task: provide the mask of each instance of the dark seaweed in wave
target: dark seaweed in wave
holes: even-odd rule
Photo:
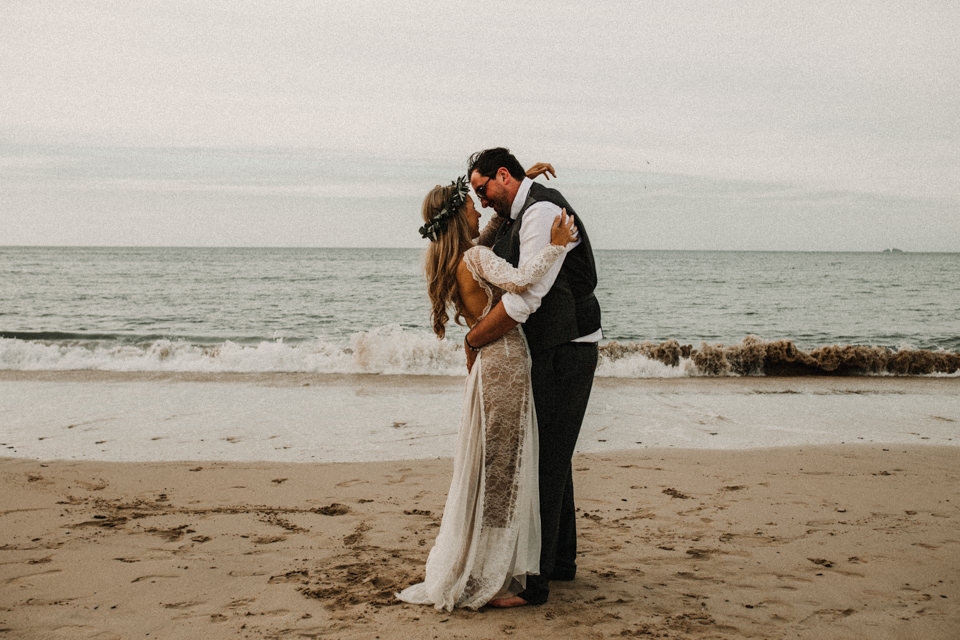
[[[879,346],[845,345],[822,346],[806,351],[798,349],[791,340],[766,341],[749,335],[738,346],[712,345],[704,343],[698,348],[672,340],[657,344],[648,342],[622,344],[614,341],[601,346],[601,355],[612,361],[629,355],[638,354],[671,366],[679,366],[682,358],[690,358],[701,374],[720,376],[726,375],[787,376],[814,375],[847,376],[890,374],[897,375],[909,375],[948,374],[960,371],[960,352],[900,349],[896,350]]]

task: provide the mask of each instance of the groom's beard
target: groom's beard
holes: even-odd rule
[[[496,213],[497,215],[506,219],[510,219],[511,207],[512,203],[508,202],[500,201],[496,201],[490,200],[490,205]]]

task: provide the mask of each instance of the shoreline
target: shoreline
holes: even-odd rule
[[[93,637],[236,638],[330,637],[349,638],[482,638],[519,633],[532,638],[562,638],[575,630],[598,637],[872,639],[915,637],[948,640],[960,624],[960,447],[847,444],[742,450],[654,449],[578,454],[574,460],[581,556],[576,580],[554,584],[550,601],[541,607],[444,613],[395,601],[391,594],[419,579],[439,523],[452,465],[449,459],[357,463],[44,461],[18,458],[0,458],[0,481],[5,501],[0,520],[4,535],[0,550],[0,630],[17,638]]]
[[[455,385],[462,385],[465,375],[440,375],[376,373],[258,372],[137,371],[120,371],[93,369],[40,370],[0,369],[0,382],[127,382],[132,381],[155,382],[234,383],[247,383],[268,386],[312,386],[330,384],[361,383],[391,385],[399,384],[416,388]],[[787,389],[803,385],[819,389],[838,387],[849,391],[882,389],[886,386],[903,386],[911,390],[949,386],[960,389],[960,373],[946,374],[898,375],[890,374],[850,375],[706,375],[669,377],[599,376],[595,377],[595,387],[630,385],[652,387],[660,389],[675,387],[690,389],[705,389],[724,385],[735,386],[749,383],[764,389]]]
[[[206,460],[294,462],[343,462],[438,459],[453,452],[461,411],[463,377],[359,374],[232,374],[78,372],[0,372],[0,454],[16,458],[119,461]],[[835,445],[845,443],[960,446],[960,377],[904,377],[813,378],[727,377],[722,378],[597,379],[577,447],[580,453],[658,449],[736,450],[805,445]]]

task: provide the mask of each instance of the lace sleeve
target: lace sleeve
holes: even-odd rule
[[[479,246],[469,249],[464,255],[464,259],[471,272],[486,281],[506,291],[514,293],[522,293],[532,284],[542,278],[546,273],[565,252],[565,247],[552,244],[548,244],[531,259],[520,268],[516,268],[506,261],[498,256],[490,249]]]

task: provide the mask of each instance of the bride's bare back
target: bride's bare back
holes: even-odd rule
[[[483,313],[488,302],[487,294],[474,277],[466,265],[465,261],[461,258],[457,268],[457,279],[460,296],[463,307],[460,311],[468,326],[472,327],[476,324]]]

